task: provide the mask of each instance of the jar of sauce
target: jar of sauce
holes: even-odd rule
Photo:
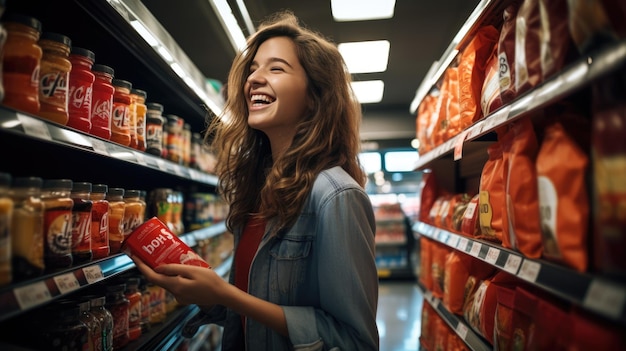
[[[92,244],[91,240],[92,210],[93,203],[90,197],[92,189],[92,184],[88,182],[74,182],[70,196],[73,200],[72,219],[72,248],[73,264],[85,263],[92,260]]]
[[[123,228],[125,208],[126,204],[123,197],[126,189],[120,188],[109,188],[107,194],[106,198],[109,203],[109,245],[111,254],[120,253],[121,245],[124,239],[124,228]]]
[[[113,79],[112,84],[115,90],[113,97],[113,105],[111,127],[111,141],[115,142],[124,146],[130,146],[131,137],[130,132],[130,111],[129,111],[131,103],[130,92],[132,88],[132,83],[128,81],[119,79]]]
[[[72,215],[73,201],[70,196],[73,185],[73,181],[69,179],[46,179],[43,184],[41,197],[45,207],[44,218],[44,230],[45,234],[44,245],[44,257],[46,269],[68,268],[73,264],[72,254]]]
[[[93,184],[92,187],[91,197],[92,203],[92,212],[91,232],[92,238],[91,242],[93,259],[98,259],[107,257],[110,253],[109,238],[109,203],[106,197],[108,190],[108,186],[105,184]]]
[[[135,134],[136,143],[131,142],[131,146],[141,151],[146,151],[146,121],[147,107],[145,103],[147,97],[147,93],[143,90],[133,88],[131,91],[131,97],[132,105],[135,107],[130,109],[135,111],[134,116]],[[131,139],[133,135],[131,132]]]
[[[165,120],[162,114],[164,106],[158,103],[149,102],[146,104],[147,108],[146,129],[146,152],[156,156],[161,156],[163,147],[163,132]]]
[[[42,26],[38,19],[20,14],[11,13],[4,16],[3,24],[7,32],[7,39],[4,46],[4,55],[2,59],[2,69],[4,92],[3,104],[9,107],[35,115],[39,113],[40,108],[39,95],[39,75],[41,59],[43,54],[42,50],[38,43],[41,34]]]
[[[95,54],[90,50],[78,47],[72,47],[69,58],[72,65],[69,77],[68,124],[68,126],[89,134],[91,127],[91,116],[92,94],[93,84],[95,80],[95,75],[90,71],[95,60]]]
[[[91,70],[95,77],[92,93],[91,118],[91,128],[89,133],[107,140],[111,140],[111,125],[113,106],[113,97],[115,89],[112,84],[112,80],[114,75],[114,69],[108,66],[100,64],[94,64]]]
[[[69,37],[58,33],[45,32],[40,36],[39,44],[43,51],[40,68],[39,77],[39,95],[40,107],[39,116],[62,125],[66,125],[69,118],[68,111],[69,81],[69,77],[72,65],[69,59],[69,54],[71,46],[71,41]]]
[[[13,177],[8,173],[0,172],[0,286],[6,285],[12,282],[12,259],[11,228],[11,221],[14,208],[14,202],[9,195],[9,191]]]

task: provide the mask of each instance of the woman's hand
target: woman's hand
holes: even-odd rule
[[[213,270],[203,267],[179,264],[167,264],[156,267],[154,270],[137,257],[133,255],[131,258],[140,272],[145,276],[148,281],[162,287],[172,293],[178,302],[182,304],[195,304],[207,308],[215,304],[221,304],[228,290],[229,284]]]

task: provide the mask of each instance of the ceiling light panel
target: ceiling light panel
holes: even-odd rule
[[[388,19],[394,17],[395,4],[396,0],[331,0],[331,9],[334,20],[339,22],[346,21],[354,21],[371,20]]]
[[[351,83],[354,92],[356,96],[358,101],[363,104],[368,103],[377,103],[381,101],[383,96],[384,90],[384,82],[381,80],[373,80],[369,81],[356,81]]]
[[[383,72],[387,69],[390,47],[390,42],[387,40],[378,40],[374,41],[339,43],[338,48],[347,66],[350,73],[364,73]]]

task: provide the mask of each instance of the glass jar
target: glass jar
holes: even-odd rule
[[[176,229],[173,222],[173,189],[167,188],[157,188],[152,190],[149,194],[147,204],[148,202],[148,213],[150,213],[149,217],[156,217],[166,225],[171,232],[176,233]]]
[[[146,203],[140,199],[140,195],[141,191],[139,190],[130,189],[125,191],[124,195],[124,199],[125,205],[123,224],[124,232],[124,238],[128,237],[132,232],[136,228],[145,222]]]
[[[124,239],[124,213],[126,204],[123,197],[124,197],[125,189],[121,188],[109,188],[107,194],[106,198],[109,203],[109,245],[111,254],[120,253],[121,245]]]
[[[92,209],[93,203],[90,198],[92,187],[91,182],[74,182],[70,196],[73,200],[72,219],[72,250],[73,264],[79,264],[91,261],[92,257],[91,229],[92,223]]]
[[[88,340],[89,350],[100,351],[102,350],[102,326],[100,321],[95,314],[91,312],[91,303],[89,298],[81,298],[77,299],[76,304],[79,308],[80,315],[79,320],[83,322],[87,326],[88,330]]]
[[[113,318],[113,349],[119,349],[127,345],[129,341],[129,300],[125,297],[124,292],[126,288],[126,284],[122,283],[121,284],[107,285],[106,288],[106,307],[110,312]]]
[[[108,66],[100,64],[94,64],[91,70],[95,77],[92,93],[91,118],[91,128],[89,133],[107,140],[111,140],[111,129],[113,105],[113,97],[115,89],[112,84],[112,80],[114,75],[114,69]]]
[[[68,126],[79,130],[88,134],[91,128],[91,116],[92,94],[93,86],[95,79],[95,75],[91,72],[92,66],[95,60],[95,54],[90,50],[78,47],[72,47],[69,57],[72,67],[69,77],[68,117]]]
[[[141,322],[140,322],[142,334],[146,333],[151,329],[150,318],[150,307],[151,301],[150,292],[148,288],[147,281],[144,277],[140,277],[140,282],[139,287],[141,294]]]
[[[129,337],[130,341],[138,339],[142,334],[141,324],[142,312],[142,295],[139,289],[140,278],[136,277],[131,277],[126,280],[126,288],[125,295],[129,302]]]
[[[185,123],[183,127],[182,136],[182,148],[183,164],[185,167],[189,167],[191,163],[191,146],[192,136],[191,127],[189,123]]]
[[[92,258],[95,259],[105,258],[110,254],[109,237],[109,203],[106,197],[108,190],[108,186],[105,184],[93,184],[92,187],[91,197],[92,203],[92,211],[91,234],[92,238],[91,242],[92,248]]]
[[[134,107],[130,109],[134,112],[134,122],[131,123],[135,125],[135,143],[131,142],[131,146],[141,151],[146,151],[146,121],[147,107],[145,103],[147,97],[147,93],[143,90],[137,89],[131,89],[131,102]],[[133,135],[131,132],[131,139]]]
[[[115,90],[113,97],[113,104],[111,126],[111,141],[115,142],[124,146],[129,146],[131,141],[130,126],[130,106],[131,104],[130,91],[132,87],[132,83],[128,81],[119,79],[113,79],[112,84]]]
[[[44,257],[46,269],[66,268],[72,266],[72,230],[72,215],[73,201],[70,196],[73,184],[72,180],[68,179],[46,179],[43,184],[41,197],[44,204],[44,230],[45,234],[44,247]]]
[[[50,307],[47,314],[52,319],[45,326],[37,340],[41,349],[56,351],[80,351],[88,349],[89,330],[87,325],[80,320],[80,307],[74,303],[68,301],[64,303],[60,303]]]
[[[11,225],[12,266],[14,281],[20,281],[40,276],[44,273],[45,266],[44,261],[44,244],[45,240],[44,223],[44,205],[41,199],[41,191],[43,183],[43,179],[39,177],[17,177],[13,179],[11,188],[9,190],[9,195],[13,200],[14,204],[14,208]]]
[[[68,89],[70,72],[72,67],[69,57],[71,42],[70,38],[59,33],[43,32],[38,42],[43,52],[39,74],[39,97],[40,105],[39,116],[62,125],[66,125],[69,119],[68,110],[68,100],[69,93]]]
[[[146,104],[147,108],[146,127],[146,152],[160,157],[162,153],[163,137],[163,127],[165,120],[162,116],[163,108],[162,104],[150,102]]]
[[[11,185],[12,177],[9,173],[0,172],[0,286],[6,285],[12,282],[12,255],[11,232],[11,221],[14,209],[14,202],[9,195],[9,190]]]
[[[167,159],[173,162],[178,164],[182,164],[183,159],[182,152],[182,132],[184,123],[183,119],[178,116],[174,115],[166,115],[167,122],[166,126],[167,134],[167,138],[166,143],[167,147]]]
[[[101,338],[102,344],[101,350],[105,351],[109,351],[113,350],[113,338],[114,320],[112,315],[109,310],[105,307],[106,301],[106,296],[89,295],[84,298],[89,299],[90,303],[90,312],[94,314],[99,321],[101,326],[102,336]]]

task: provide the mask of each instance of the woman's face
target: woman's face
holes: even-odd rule
[[[248,126],[266,133],[273,146],[288,147],[295,132],[295,126],[303,117],[307,109],[307,76],[297,57],[294,43],[288,37],[272,37],[261,44],[251,64],[249,75],[244,86],[244,93],[248,101]]]

